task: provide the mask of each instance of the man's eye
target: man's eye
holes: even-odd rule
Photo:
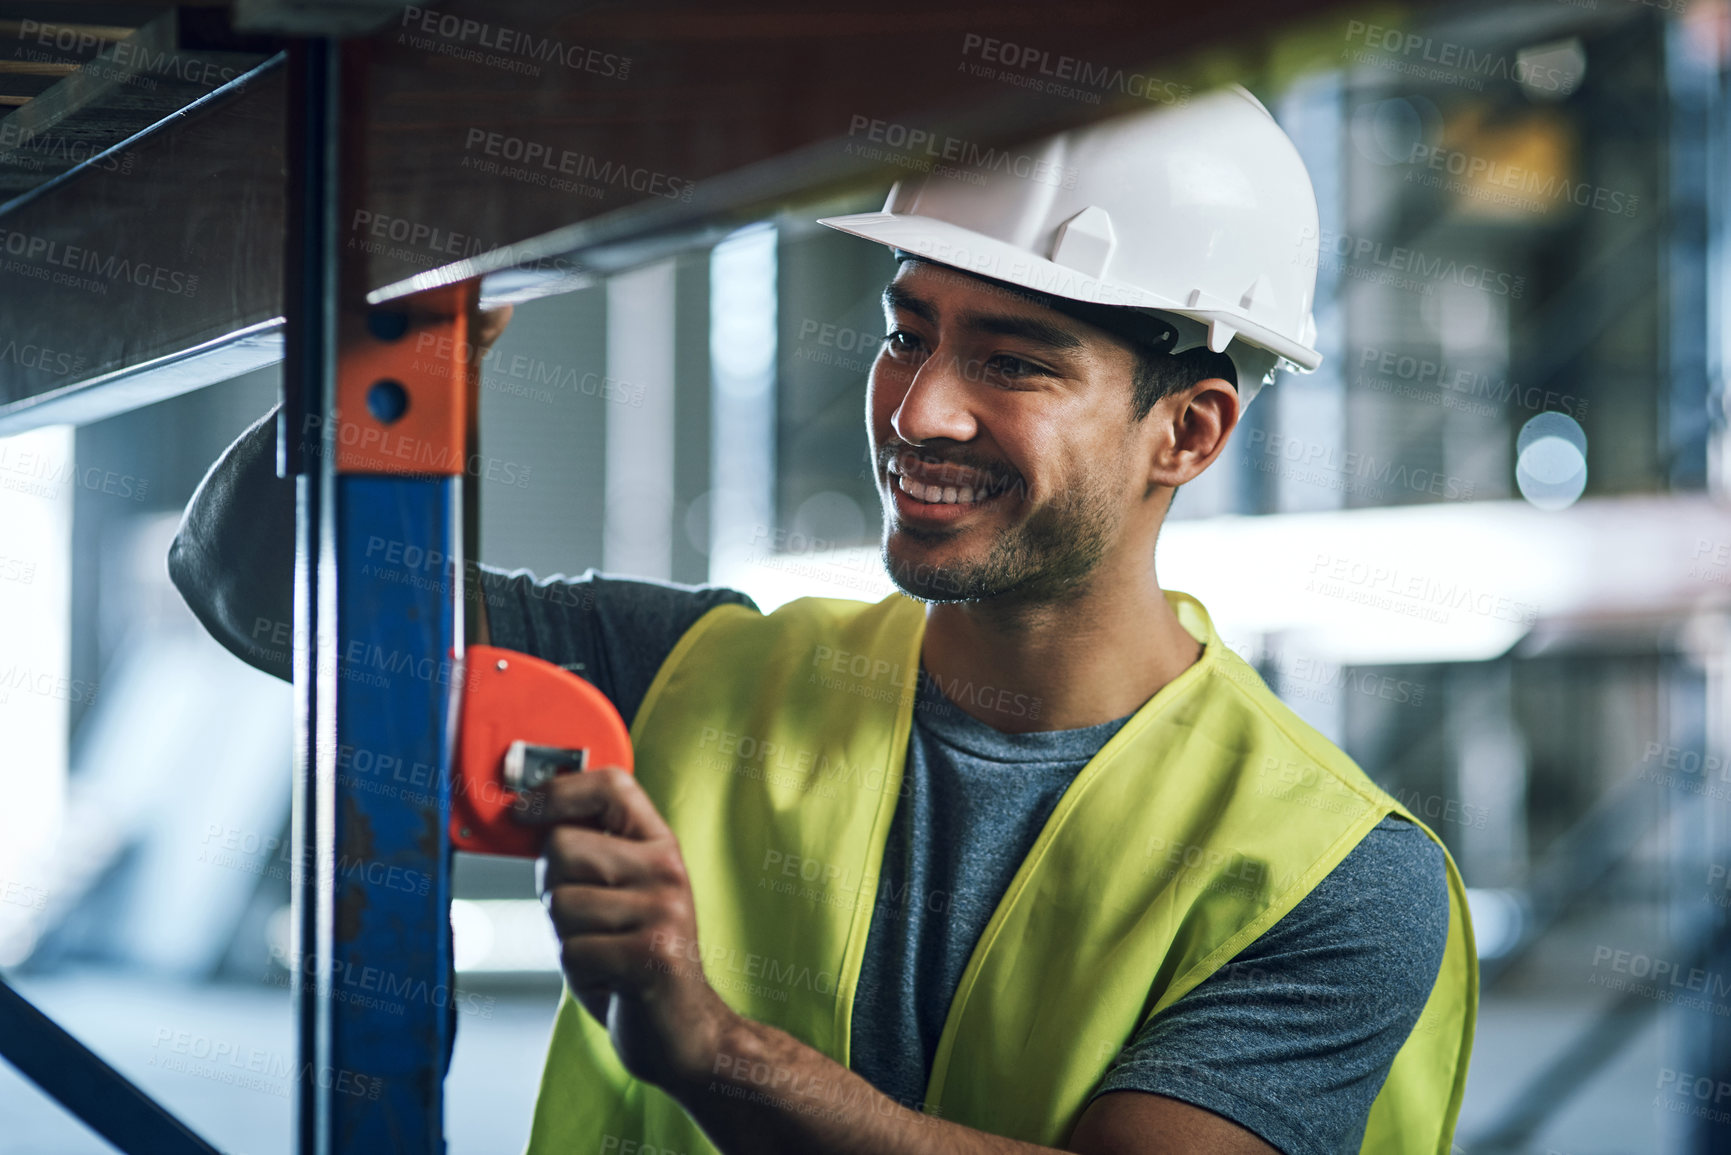
[[[1009,380],[1017,380],[1025,377],[1043,374],[1047,371],[1040,366],[1012,355],[1000,354],[989,359],[985,364],[990,375]]]
[[[905,330],[895,330],[884,336],[884,346],[892,355],[903,356],[917,351],[919,344],[919,338],[914,334]]]

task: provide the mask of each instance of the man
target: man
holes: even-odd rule
[[[1218,640],[1199,602],[1158,587],[1154,545],[1174,492],[1216,461],[1249,398],[1280,361],[1311,367],[1315,200],[1293,147],[1249,93],[1233,90],[1043,141],[1032,165],[981,166],[979,181],[934,176],[897,186],[884,212],[824,222],[898,249],[899,269],[884,294],[887,335],[868,382],[868,435],[885,508],[884,561],[901,592],[876,605],[809,598],[763,616],[742,593],[593,578],[567,584],[489,573],[485,615],[491,641],[581,669],[631,719],[638,774],[606,770],[561,778],[550,790],[539,885],[560,939],[568,991],[554,1027],[531,1143],[534,1152],[1215,1152],[1448,1151],[1470,1047],[1477,978],[1460,879],[1434,836],[1277,700]],[[283,673],[246,643],[247,624],[287,605],[286,530],[237,513],[251,503],[286,507],[259,423],[216,465],[190,507],[170,565],[195,612],[242,657]],[[272,565],[268,601],[236,575]]]

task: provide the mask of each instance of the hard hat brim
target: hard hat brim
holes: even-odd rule
[[[1207,325],[1222,324],[1247,343],[1271,352],[1307,372],[1320,367],[1322,355],[1232,311],[1192,308],[1132,285],[1086,274],[1035,255],[1022,248],[942,220],[924,216],[879,211],[818,219],[817,223],[951,268],[1050,295],[1095,304],[1160,310],[1191,318]]]

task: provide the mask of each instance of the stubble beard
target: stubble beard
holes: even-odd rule
[[[997,601],[1026,605],[1061,602],[1073,597],[1107,552],[1117,523],[1103,487],[1078,485],[1067,490],[1065,500],[1044,509],[1025,522],[1000,531],[983,557],[958,560],[942,565],[897,557],[892,544],[899,538],[909,543],[942,543],[952,535],[943,531],[928,531],[909,526],[894,527],[893,505],[887,509],[881,555],[888,574],[902,592],[922,602],[974,602]]]

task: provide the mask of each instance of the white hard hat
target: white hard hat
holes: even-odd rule
[[[1244,406],[1278,366],[1308,371],[1320,365],[1312,313],[1320,222],[1310,178],[1294,145],[1253,95],[1234,85],[1201,95],[1185,103],[1094,123],[1020,148],[988,149],[950,141],[941,153],[967,162],[940,165],[894,185],[882,212],[826,218],[818,222],[931,261],[1058,298],[1155,311],[1179,330],[1173,353],[1201,346],[1229,354]]]

